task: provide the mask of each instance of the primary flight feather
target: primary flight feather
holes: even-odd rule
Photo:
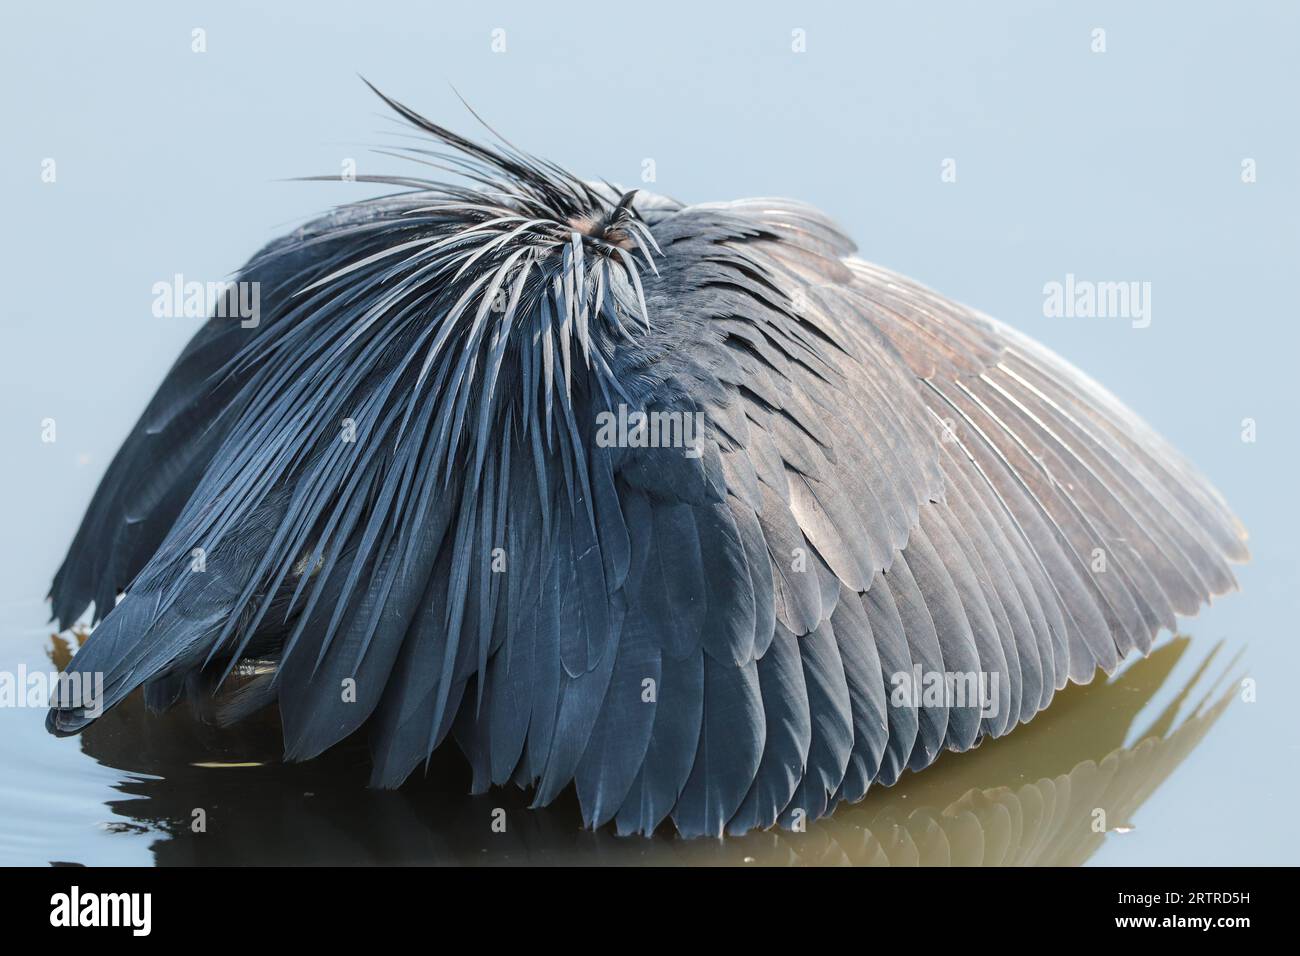
[[[1067,681],[1086,682],[1235,584],[1228,563],[1246,560],[1245,533],[1216,491],[1143,422],[1084,374],[1014,330],[853,255],[854,245],[819,211],[773,198],[692,205],[581,180],[504,142],[490,148],[457,135],[384,98],[431,141],[407,155],[451,174],[450,182],[376,176],[403,191],[339,209],[264,248],[237,277],[260,288],[257,322],[214,315],[187,346],[105,474],[51,590],[55,618],[68,627],[93,603],[96,627],[68,670],[104,678],[101,701],[63,702],[48,714],[53,733],[75,733],[139,686],[154,710],[190,697],[223,722],[277,705],[288,759],[309,759],[357,730],[370,737],[376,786],[399,786],[451,734],[472,763],[476,791],[514,781],[545,805],[573,783],[587,824],[648,833],[669,817],[683,835],[721,834],[814,818],[952,750],[964,750],[1033,717]]]

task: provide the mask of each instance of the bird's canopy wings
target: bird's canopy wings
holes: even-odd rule
[[[235,710],[278,700],[289,757],[308,758],[365,724],[373,740],[376,784],[398,785],[452,732],[472,762],[476,788],[509,781],[535,786],[540,805],[574,782],[587,822],[648,833],[669,815],[683,834],[735,832],[820,815],[832,806],[1032,717],[1067,680],[1085,681],[1234,583],[1227,563],[1245,559],[1244,533],[1216,492],[1146,425],[1090,379],[1020,333],[853,255],[853,246],[822,213],[783,199],[689,205],[581,182],[516,150],[477,146],[393,105],[449,147],[474,182],[461,188],[390,178],[411,192],[345,209],[269,247],[240,276],[262,284],[263,322],[252,331],[214,317],[180,357],[106,475],[52,589],[56,616],[67,625],[92,601],[105,619],[72,666],[105,671],[110,704],[140,683],[160,707],[255,655],[279,665]],[[77,730],[85,714],[56,710],[54,729]]]

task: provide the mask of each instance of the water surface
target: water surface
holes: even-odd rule
[[[1241,707],[1242,662],[1226,645],[1178,637],[1088,687],[1068,687],[1047,711],[1015,732],[964,754],[944,754],[935,766],[809,824],[805,833],[778,829],[724,840],[680,840],[665,826],[651,839],[584,831],[571,790],[551,807],[530,811],[526,795],[512,786],[470,797],[468,769],[453,745],[440,749],[427,770],[396,793],[367,790],[368,758],[364,742],[353,738],[305,765],[281,763],[279,727],[273,711],[223,731],[201,722],[183,705],[162,716],[148,714],[138,692],[74,739],[48,738],[39,708],[0,710],[0,765],[7,770],[0,792],[0,862],[30,864],[518,864],[995,865],[1076,865],[1102,859],[1112,840],[1144,844],[1151,853],[1179,836],[1146,811],[1148,800],[1164,786],[1177,788],[1181,770],[1233,706]],[[26,640],[6,642],[0,670],[62,668],[84,634],[49,635],[34,627]],[[504,811],[505,833],[491,824]]]

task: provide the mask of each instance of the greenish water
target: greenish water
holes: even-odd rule
[[[367,756],[363,742],[350,741],[307,765],[279,762],[279,729],[272,714],[222,732],[195,720],[183,707],[161,717],[147,714],[138,693],[73,740],[46,737],[39,709],[0,710],[0,764],[8,770],[0,794],[0,862],[23,864],[444,864],[893,865],[1071,865],[1108,861],[1108,848],[1120,842],[1140,845],[1154,859],[1168,841],[1197,839],[1170,829],[1146,804],[1162,788],[1180,791],[1180,769],[1210,736],[1232,734],[1228,711],[1251,706],[1241,701],[1242,663],[1229,646],[1177,637],[1107,680],[1065,690],[1050,709],[1012,734],[965,754],[945,754],[935,766],[809,825],[805,833],[776,830],[723,840],[680,840],[663,828],[652,840],[583,830],[572,793],[546,809],[529,810],[525,795],[512,788],[469,797],[467,770],[454,746],[439,751],[426,774],[395,793],[366,790]],[[28,640],[7,640],[0,669],[35,671],[65,664],[76,637],[42,634],[34,627]]]

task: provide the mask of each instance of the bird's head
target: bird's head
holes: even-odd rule
[[[263,336],[290,335],[312,349],[334,341],[354,357],[352,367],[366,366],[397,381],[388,401],[375,407],[372,425],[383,429],[382,413],[397,395],[407,403],[396,427],[399,438],[413,423],[438,438],[444,469],[469,456],[481,464],[489,439],[506,420],[524,428],[540,428],[549,443],[557,431],[572,433],[576,401],[595,395],[608,405],[628,399],[627,383],[612,371],[613,356],[653,322],[642,283],[663,254],[651,231],[652,220],[674,204],[657,196],[581,179],[504,141],[485,146],[444,128],[375,90],[392,109],[434,142],[396,150],[400,156],[451,174],[445,181],[402,176],[357,176],[358,181],[400,186],[406,191],[347,206],[319,231],[306,230],[287,245],[270,250],[269,257],[291,254],[304,243],[336,243],[340,250],[294,291],[296,320]],[[349,363],[321,363],[322,375],[334,376]],[[335,384],[322,380],[321,389],[337,392]],[[265,337],[257,352],[267,354]]]
[[[609,247],[630,250],[637,248],[634,240],[635,218],[631,203],[639,190],[634,189],[623,193],[615,207],[607,212],[577,217],[569,220],[569,226],[586,238]]]

